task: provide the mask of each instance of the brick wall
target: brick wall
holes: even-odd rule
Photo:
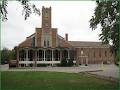
[[[36,44],[37,47],[41,47],[41,42],[42,38],[41,40],[42,36],[42,29],[40,28],[36,28],[36,42],[37,46]]]
[[[83,56],[86,55],[84,56],[88,56],[88,63],[91,64],[100,64],[103,60],[104,63],[111,62],[109,63],[114,63],[114,54],[111,53],[110,48],[82,48],[83,52]],[[80,63],[80,59],[79,56],[81,56],[81,48],[76,48],[77,55],[76,53],[77,57],[76,55],[77,61],[76,59],[77,63]],[[106,52],[106,56],[105,54]]]
[[[52,29],[52,47],[56,47],[57,35],[57,29]]]

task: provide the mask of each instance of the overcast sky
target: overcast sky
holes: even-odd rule
[[[99,37],[98,36],[100,33],[100,28],[94,31],[92,31],[89,25],[89,21],[93,14],[94,14],[94,10],[96,6],[96,5],[95,1],[40,1],[42,2],[34,1],[30,2],[33,3],[39,8],[42,9],[42,6],[49,7],[51,6],[52,8],[52,27],[54,28],[58,28],[58,34],[62,36],[63,37],[65,37],[65,33],[68,33],[69,40],[72,41],[99,41]],[[9,1],[8,8],[7,7],[8,13],[8,21],[6,22],[2,22],[1,33],[1,48],[6,47],[10,49],[14,48],[14,46],[16,46],[26,39],[26,37],[34,33],[36,27],[41,27],[41,16],[35,15],[34,14],[29,17],[25,22],[24,17],[23,15],[22,17],[22,11],[23,9],[20,3],[18,2],[13,1]]]

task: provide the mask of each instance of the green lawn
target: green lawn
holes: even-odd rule
[[[1,72],[1,84],[2,90],[118,90],[118,84],[112,81],[107,80],[96,77],[85,73],[76,73],[78,74],[72,73],[66,73],[50,72],[42,72],[22,71],[14,71],[16,72],[9,71],[11,72],[5,71],[7,72]]]

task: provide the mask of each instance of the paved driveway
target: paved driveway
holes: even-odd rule
[[[113,64],[109,65],[95,64],[89,64],[88,66],[84,66],[72,67],[38,67],[30,68],[20,69],[22,68],[18,69],[17,68],[11,69],[10,68],[9,70],[8,65],[1,65],[1,70],[4,71],[45,71],[60,72],[75,73],[84,72],[88,72],[92,74],[96,74],[102,76],[112,77],[115,78],[119,78],[119,68],[115,65]]]
[[[90,73],[99,75],[104,76],[115,78],[119,78],[120,74],[119,76],[120,72],[119,71],[119,67],[113,64],[111,65],[103,65],[102,67],[103,71],[95,72],[90,72]]]

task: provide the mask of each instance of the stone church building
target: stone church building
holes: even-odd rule
[[[65,37],[60,36],[58,33],[58,29],[52,27],[51,22],[52,18],[51,17],[51,7],[49,8],[45,8],[43,5],[42,10],[42,24],[41,28],[36,28],[34,33],[26,38],[26,40],[20,43],[17,47],[17,61],[16,65],[19,67],[36,67],[43,64],[49,65],[53,65],[53,66],[61,63],[61,61],[65,59],[69,60],[72,59],[74,63],[74,64],[81,65],[97,64],[102,63],[113,63],[114,61],[114,54],[111,52],[109,44],[102,44],[101,42],[97,42],[79,41],[69,41],[68,38],[68,34],[65,34]]]

